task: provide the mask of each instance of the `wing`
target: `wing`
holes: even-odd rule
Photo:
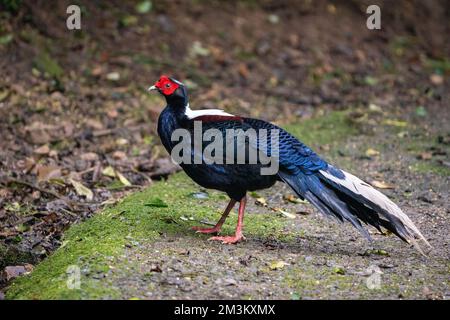
[[[319,157],[314,151],[283,129],[273,124],[262,120],[249,118],[245,118],[244,122],[256,130],[265,129],[279,137],[278,146],[278,155],[280,167],[294,174],[300,171],[306,174],[310,174],[327,167],[327,162]],[[272,154],[269,149],[269,156],[273,155]],[[273,146],[276,143],[272,143]]]
[[[212,139],[203,143],[202,149],[198,149],[192,148],[192,157],[209,161],[213,158],[217,163],[218,157],[222,159],[223,163],[242,163],[242,154],[248,162],[252,153],[257,155],[257,164],[267,164],[267,158],[271,157],[279,162],[280,167],[294,174],[300,172],[310,174],[327,167],[327,163],[309,148],[293,136],[283,129],[266,121],[249,118],[243,118],[231,115],[227,116],[223,115],[204,115],[191,119],[187,128],[190,132],[192,141],[199,137],[199,133],[205,134],[209,131],[208,137]],[[215,153],[204,152],[208,145],[213,142],[224,150],[221,157]],[[197,137],[195,137],[195,122],[201,123],[201,128],[197,133]],[[231,136],[227,135],[230,131],[234,132]],[[221,141],[217,141],[217,136],[220,136]],[[227,151],[233,149],[232,155]]]

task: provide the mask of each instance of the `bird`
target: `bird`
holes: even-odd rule
[[[248,192],[269,188],[279,181],[288,185],[300,199],[308,201],[321,213],[340,222],[350,222],[368,241],[372,239],[365,225],[371,225],[381,232],[383,228],[394,234],[402,240],[412,245],[423,254],[419,241],[431,248],[430,244],[411,220],[398,206],[385,195],[354,175],[343,170],[327,162],[310,148],[285,130],[267,121],[246,117],[237,116],[218,109],[192,110],[189,104],[187,89],[183,83],[172,77],[162,75],[147,91],[158,91],[165,99],[167,104],[158,117],[157,132],[165,149],[172,155],[177,145],[172,136],[181,130],[192,139],[186,143],[192,147],[196,125],[201,124],[201,133],[211,130],[223,138],[219,145],[224,147],[232,145],[231,151],[255,150],[269,158],[273,153],[277,153],[277,170],[270,174],[262,174],[262,169],[269,166],[261,160],[254,162],[235,162],[227,160],[236,160],[236,156],[232,153],[222,156],[222,161],[208,161],[203,152],[207,146],[203,146],[199,149],[192,148],[184,153],[180,152],[188,161],[181,161],[180,166],[191,179],[204,188],[218,190],[226,193],[230,200],[218,222],[211,228],[192,227],[196,232],[206,234],[216,234],[208,240],[220,241],[225,244],[235,244],[245,239],[243,232],[244,216]],[[262,140],[253,141],[241,140],[235,137],[230,140],[225,136],[229,129],[240,132],[268,130],[277,133],[278,139],[277,152],[270,142],[263,148]],[[226,236],[219,235],[223,224],[236,203],[239,203],[238,218],[234,235]],[[202,161],[190,161],[196,157]],[[220,154],[211,154],[220,158]]]

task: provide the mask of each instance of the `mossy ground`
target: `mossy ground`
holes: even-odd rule
[[[14,281],[7,290],[7,299],[76,299],[153,298],[292,298],[372,298],[425,297],[430,293],[442,298],[448,285],[448,270],[442,245],[438,242],[435,256],[430,263],[393,238],[374,234],[381,247],[389,253],[384,257],[364,254],[371,245],[363,241],[349,226],[336,225],[316,215],[298,215],[294,220],[282,217],[265,208],[249,203],[249,212],[245,220],[245,234],[248,240],[235,246],[206,242],[208,236],[195,234],[189,228],[204,221],[215,222],[227,201],[226,195],[208,190],[205,200],[193,195],[205,191],[188,179],[184,173],[179,173],[142,191],[132,194],[113,206],[104,210],[85,222],[74,225],[65,233],[63,245],[30,274]],[[285,127],[312,147],[330,145],[327,155],[341,165],[351,161],[353,169],[360,167],[359,173],[368,170],[360,166],[369,160],[358,157],[370,142],[370,137],[354,139],[358,129],[348,120],[348,112],[334,112],[317,119],[313,119]],[[295,212],[300,206],[282,202],[283,194],[291,192],[284,186],[278,185],[273,189],[261,192],[271,207],[278,207]],[[381,289],[371,290],[367,288],[365,271],[372,265],[387,267],[384,285]],[[419,215],[412,218],[427,231],[432,227],[437,233],[429,240],[438,239],[447,220],[446,216],[425,220]],[[70,289],[66,283],[71,278],[67,272],[71,265],[80,269],[80,289]],[[224,226],[223,234],[232,234],[237,214],[232,213]],[[414,202],[410,206],[417,212],[423,210],[423,204]],[[438,203],[434,208],[437,213],[445,213],[445,207]],[[286,267],[273,268],[273,262],[286,261]],[[313,211],[309,205],[300,205],[302,211]],[[233,279],[224,281],[218,276],[223,274]],[[218,294],[213,286],[223,287]],[[384,167],[383,163],[376,162],[376,167]],[[190,285],[197,280],[198,286]],[[413,174],[407,170],[403,174]],[[344,150],[340,156],[338,150]]]

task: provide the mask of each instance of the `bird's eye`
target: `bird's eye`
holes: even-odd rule
[[[169,83],[168,82],[165,86],[166,88],[170,88],[171,84]]]

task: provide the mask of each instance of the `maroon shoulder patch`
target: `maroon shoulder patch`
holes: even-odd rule
[[[244,118],[237,116],[215,115],[203,115],[191,119],[191,121],[213,122],[224,121],[238,121],[242,122]]]

